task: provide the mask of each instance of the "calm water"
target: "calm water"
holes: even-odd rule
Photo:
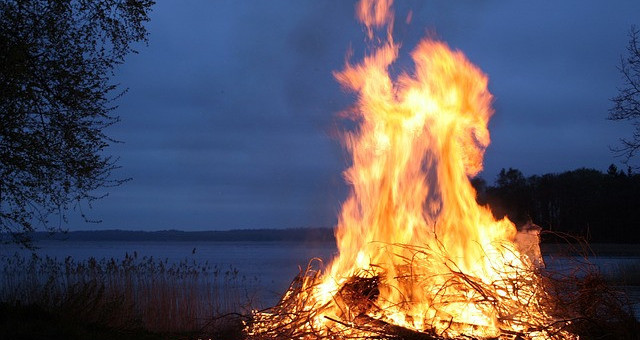
[[[238,270],[239,275],[256,282],[264,305],[268,306],[275,303],[301,269],[305,268],[312,258],[319,258],[327,262],[331,260],[337,251],[334,243],[258,242],[113,242],[99,241],[95,242],[83,241],[43,241],[38,244],[38,253],[63,260],[69,256],[77,260],[84,260],[90,257],[123,259],[126,254],[137,253],[138,258],[146,257],[177,262],[185,260],[208,263],[219,268],[234,268]],[[589,259],[591,263],[596,265],[603,271],[615,270],[621,266],[640,263],[640,257],[610,257],[602,256]],[[545,263],[553,268],[570,268],[580,259],[545,256]],[[640,287],[632,287],[628,290],[634,301],[640,301]],[[12,255],[17,250],[4,247],[0,251],[0,255]],[[640,312],[640,303],[635,308]]]
[[[184,260],[202,263],[206,262],[221,269],[234,268],[238,270],[239,275],[257,283],[261,298],[266,305],[274,304],[287,288],[301,268],[305,268],[312,258],[320,258],[326,262],[332,258],[336,252],[335,243],[255,242],[132,242],[48,241],[43,241],[37,244],[39,255],[54,257],[62,261],[69,256],[76,260],[83,260],[93,257],[97,259],[106,258],[123,259],[126,254],[132,255],[135,251],[138,257],[151,257],[161,260],[166,259],[170,262],[179,262]],[[2,248],[0,254],[5,255],[13,255],[17,249]]]

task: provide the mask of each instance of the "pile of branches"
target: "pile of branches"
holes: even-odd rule
[[[569,336],[584,339],[635,339],[640,333],[640,325],[634,315],[629,301],[623,293],[612,288],[602,277],[596,267],[586,262],[572,264],[572,270],[539,268],[526,272],[519,272],[517,277],[504,278],[514,294],[536,294],[540,299],[535,307],[522,305],[523,309],[515,311],[502,305],[496,293],[496,286],[464,273],[452,266],[441,289],[440,302],[455,301],[456,297],[446,295],[447,287],[462,287],[473,292],[477,303],[495,310],[501,322],[522,325],[526,331],[518,332],[504,329],[496,339],[529,340],[534,333],[536,339],[565,339]],[[324,305],[320,305],[313,296],[321,282],[321,260],[314,259],[294,280],[285,294],[276,306],[254,313],[248,322],[246,330],[249,339],[380,339],[409,340],[480,339],[468,335],[448,336],[446,331],[437,332],[435,327],[419,330],[411,329],[392,324],[383,318],[384,312],[377,304],[381,289],[387,282],[383,273],[361,273],[348,278],[331,300]],[[546,321],[533,318],[527,310],[539,311],[548,317]],[[326,310],[339,306],[341,312],[336,318]],[[422,249],[415,249],[416,254],[435,256]],[[414,256],[411,261],[416,261],[420,256]],[[318,323],[319,318],[326,322]],[[533,286],[536,292],[530,292]]]
[[[249,339],[404,339],[408,340],[479,339],[472,336],[462,335],[452,336],[446,330],[437,332],[435,327],[417,330],[395,325],[380,317],[385,313],[377,304],[381,286],[387,284],[383,273],[364,273],[350,277],[328,303],[321,305],[315,300],[313,294],[321,283],[319,270],[315,268],[317,262],[312,260],[304,271],[299,274],[276,306],[254,313],[247,328]],[[496,284],[487,284],[480,279],[466,274],[452,266],[436,299],[443,304],[457,301],[459,297],[447,294],[448,288],[462,288],[472,291],[476,303],[495,310],[505,324],[517,324],[527,331],[520,332],[504,329],[496,339],[528,339],[530,334],[547,339],[565,339],[569,330],[576,331],[576,321],[581,319],[577,309],[563,310],[549,322],[538,320],[524,308],[514,311],[513,307],[503,306],[501,302],[506,300],[496,293]],[[539,294],[530,289],[545,291],[546,287],[541,287],[542,279],[531,283],[531,277],[541,277],[540,273],[529,272],[517,277],[503,278],[500,283],[504,285],[506,279],[513,294]],[[544,309],[544,313],[566,303],[553,294],[545,294],[540,302],[533,309]],[[553,275],[544,275],[547,279],[544,284],[557,284],[564,281]],[[341,312],[339,317],[333,317],[324,312],[338,305]],[[473,329],[473,325],[456,324],[452,317],[447,327],[459,326]],[[558,287],[554,292],[560,292],[567,287]],[[416,261],[420,256],[413,256],[411,261]],[[325,320],[320,324],[314,320]],[[535,324],[525,320],[534,320]]]
[[[313,267],[314,258],[309,264],[294,280],[287,291],[277,305],[255,313],[249,325],[249,338],[254,340],[271,339],[394,339],[421,340],[438,340],[445,339],[432,332],[420,332],[391,324],[367,315],[367,311],[375,308],[375,302],[378,296],[380,280],[379,276],[371,277],[351,277],[334,298],[341,304],[348,304],[357,315],[350,320],[340,320],[325,316],[326,319],[335,323],[337,327],[321,329],[316,329],[313,322],[328,306],[317,305],[310,294],[320,282],[320,271]]]

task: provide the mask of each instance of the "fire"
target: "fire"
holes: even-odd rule
[[[345,144],[352,157],[352,166],[343,173],[352,190],[342,209],[336,231],[339,254],[323,272],[312,272],[299,278],[272,312],[256,313],[251,335],[270,334],[274,330],[293,338],[364,338],[397,330],[448,338],[467,336],[477,338],[494,338],[508,336],[533,339],[572,338],[560,330],[550,326],[554,321],[544,308],[545,295],[541,279],[536,274],[536,264],[540,261],[537,243],[516,242],[518,233],[514,224],[507,219],[495,220],[488,208],[478,205],[469,178],[481,171],[484,152],[490,141],[487,125],[493,112],[491,105],[492,97],[487,88],[488,78],[459,51],[452,51],[445,43],[425,39],[412,51],[415,71],[392,77],[388,71],[398,56],[399,48],[391,36],[393,17],[390,0],[362,0],[356,7],[358,18],[366,25],[368,40],[377,47],[358,64],[348,64],[334,75],[341,85],[359,95],[356,106],[351,113],[359,128],[345,136]],[[375,32],[386,27],[386,37],[376,39]]]

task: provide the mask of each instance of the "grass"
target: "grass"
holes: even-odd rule
[[[138,258],[135,252],[121,260],[91,258],[85,261],[76,261],[69,257],[62,261],[48,257],[14,255],[0,258],[2,273],[0,280],[0,338],[19,339],[192,339],[213,337],[217,339],[240,339],[242,332],[242,319],[235,316],[248,314],[257,292],[257,280],[244,277],[233,267],[224,268],[186,261],[172,264],[165,260],[159,260],[149,257]]]
[[[79,320],[58,314],[52,310],[48,310],[38,305],[23,306],[6,303],[0,303],[0,339],[21,339],[74,340],[91,339],[100,340],[105,339],[142,340],[169,339],[161,335],[148,332],[143,329],[115,329],[99,324],[85,324]]]

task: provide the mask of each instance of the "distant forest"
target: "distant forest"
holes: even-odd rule
[[[33,240],[79,241],[100,242],[105,241],[124,242],[192,242],[207,241],[218,242],[334,242],[333,230],[329,228],[293,228],[289,229],[244,229],[217,231],[186,231],[178,230],[144,231],[120,230],[72,231],[61,233],[35,232],[30,235]]]
[[[585,239],[590,242],[640,243],[640,174],[619,170],[615,165],[611,165],[605,174],[597,170],[583,168],[556,174],[534,175],[526,178],[519,170],[511,168],[501,170],[493,185],[488,185],[483,178],[475,178],[471,181],[477,192],[477,201],[483,205],[488,204],[496,218],[507,216],[519,227],[531,221],[551,233],[543,233],[543,241],[552,242],[558,239],[553,233],[565,233]]]

